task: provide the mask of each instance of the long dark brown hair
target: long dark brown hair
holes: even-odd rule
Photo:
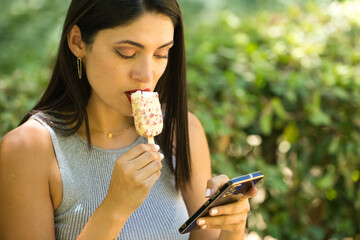
[[[156,141],[160,146],[175,176],[177,189],[190,181],[190,155],[188,131],[187,93],[186,80],[185,48],[182,16],[177,0],[72,0],[64,24],[57,58],[50,82],[43,96],[35,106],[24,118],[21,123],[25,122],[30,116],[38,112],[43,112],[53,117],[43,119],[58,133],[65,136],[69,136],[77,132],[81,125],[85,123],[87,138],[90,146],[91,142],[86,107],[90,96],[91,88],[85,73],[80,81],[77,75],[76,58],[68,48],[67,35],[74,25],[78,25],[81,31],[83,41],[88,44],[92,44],[97,33],[101,30],[131,23],[146,12],[163,14],[169,17],[174,25],[174,44],[169,53],[168,64],[155,89],[159,93],[161,103],[165,105],[164,120],[164,128],[163,133],[156,137]],[[175,152],[176,166],[173,166],[172,157]]]

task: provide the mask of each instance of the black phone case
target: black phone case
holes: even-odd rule
[[[199,227],[196,222],[198,218],[204,217],[209,214],[209,209],[218,206],[237,201],[238,200],[249,191],[250,188],[263,178],[263,174],[260,171],[234,178],[229,181],[222,187],[207,201],[198,209],[198,211],[194,214],[178,229],[181,234],[189,233],[188,232],[199,229]]]

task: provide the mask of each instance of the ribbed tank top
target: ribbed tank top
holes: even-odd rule
[[[56,240],[67,240],[76,239],[94,212],[106,196],[110,182],[115,161],[125,152],[136,145],[142,143],[146,143],[146,139],[140,137],[130,146],[125,148],[110,150],[104,149],[94,146],[89,150],[87,141],[77,134],[67,137],[59,135],[36,114],[32,117],[41,123],[50,133],[56,157],[60,170],[62,180],[63,192],[63,197],[60,205],[54,214]],[[117,240],[182,240],[190,238],[188,234],[183,235],[178,232],[178,228],[185,222],[188,216],[186,207],[180,192],[176,191],[174,177],[164,158],[163,163],[162,173],[160,177],[154,185],[146,199],[143,203],[130,217],[124,226]]]

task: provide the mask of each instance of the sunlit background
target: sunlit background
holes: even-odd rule
[[[281,239],[287,240],[360,239],[360,65],[360,1],[353,1],[227,0],[179,0],[185,20],[190,108],[202,121],[209,141],[214,174],[224,173],[232,177],[259,170],[264,172],[266,178],[258,184],[258,195],[250,201],[252,209],[249,214],[247,240],[264,239],[268,240]],[[1,0],[0,17],[0,137],[16,126],[27,111],[35,104],[48,82],[56,54],[63,20],[70,0]]]

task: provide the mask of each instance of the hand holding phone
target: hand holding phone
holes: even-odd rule
[[[183,234],[194,230],[199,229],[199,227],[196,222],[198,218],[204,217],[209,215],[209,210],[214,207],[227,204],[233,202],[237,201],[247,193],[251,188],[253,186],[264,177],[263,173],[259,171],[238,177],[234,178],[229,181],[223,186],[207,201],[203,205],[179,228],[179,232]]]

